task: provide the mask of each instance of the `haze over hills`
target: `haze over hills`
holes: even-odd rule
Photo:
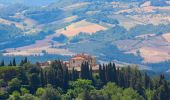
[[[0,0],[0,3],[7,4],[14,4],[18,3],[30,6],[42,6],[47,5],[56,1],[57,0]]]
[[[10,56],[29,56],[31,57],[36,56],[37,59],[48,60],[48,58],[59,56],[66,59],[75,54],[84,52],[98,57],[100,61],[112,61],[114,60],[127,63],[138,64],[150,67],[157,71],[165,72],[170,69],[169,65],[170,55],[170,5],[170,1],[166,0],[119,0],[42,0],[32,0],[32,2],[27,0],[13,0],[11,3],[11,0],[0,0],[0,37],[2,37],[0,41],[1,59],[6,58]],[[160,69],[159,65],[163,65],[165,67]]]

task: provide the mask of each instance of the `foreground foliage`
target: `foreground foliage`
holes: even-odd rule
[[[9,66],[1,66],[5,64],[1,64],[0,71],[0,100],[7,100],[5,99],[12,100],[70,100],[74,99],[81,100],[170,100],[170,82],[165,79],[164,75],[160,75],[160,77],[152,78],[145,73],[138,70],[137,67],[132,66],[120,68],[116,67],[114,63],[110,63],[105,65],[99,65],[99,70],[94,72],[87,62],[82,64],[80,73],[74,69],[69,70],[63,62],[58,60],[52,62],[50,66],[43,69],[36,64],[32,64],[25,59],[21,61],[21,65],[17,66],[14,59],[13,64],[9,64]]]

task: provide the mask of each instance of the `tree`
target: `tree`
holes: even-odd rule
[[[8,83],[9,89],[9,93],[10,93],[14,91],[19,91],[21,86],[21,82],[18,78],[14,78]]]
[[[15,58],[13,58],[13,62],[12,65],[15,66],[16,66],[16,62]]]
[[[7,100],[21,100],[20,95],[21,94],[17,91],[15,91],[12,93],[13,94],[9,96],[11,97]]]
[[[22,59],[19,65],[22,66],[24,65],[24,61]]]
[[[12,62],[10,60],[10,64],[9,62],[8,66],[12,66]]]
[[[5,66],[5,63],[3,59],[0,64],[0,66]]]
[[[0,79],[0,88],[4,86],[5,86],[5,81],[2,79]]]
[[[21,100],[37,100],[37,98],[31,94],[23,94],[25,95],[21,96]]]
[[[83,62],[81,65],[81,78],[85,78],[84,79],[86,78],[85,65]]]
[[[152,99],[154,95],[154,90],[148,89],[146,90],[145,91],[147,96],[147,100],[152,100]]]
[[[26,56],[23,61],[25,65],[25,63],[28,63],[28,60]]]
[[[68,82],[67,78],[68,80],[68,74],[69,76],[67,69],[65,69],[65,65],[60,61],[58,60],[57,62],[57,60],[53,62],[52,63],[50,67],[47,71],[47,78],[48,84],[50,84],[54,86],[55,88],[60,87],[63,89],[66,87],[63,87],[67,84],[63,82]]]
[[[99,65],[99,76],[101,81],[103,81],[103,72],[102,67],[103,66]]]
[[[20,65],[21,66],[22,66],[27,63],[28,63],[28,60],[26,56],[24,59],[25,60],[21,60]]]
[[[167,82],[165,80],[160,87],[156,90],[153,96],[152,100],[169,100],[170,99],[170,95],[169,92],[170,94],[170,89]]]
[[[83,64],[82,62],[81,69],[81,78],[84,79],[91,79],[89,66],[88,62],[84,62]]]
[[[102,75],[103,73],[102,77],[102,81],[105,85],[106,83],[106,68],[104,64],[103,66]]]
[[[89,79],[92,80],[93,80],[93,70],[91,66],[90,65],[90,69],[89,72],[90,70],[89,75]]]
[[[46,83],[45,84],[45,79],[42,68],[40,71],[41,84],[42,87],[44,87]]]
[[[33,73],[29,75],[29,80],[30,92],[33,93],[37,90],[36,89],[40,87],[41,85],[41,83],[39,75],[35,73]]]
[[[45,90],[44,88],[38,88],[36,92],[36,96],[40,97],[44,94]]]
[[[69,77],[69,71],[67,67],[66,66],[65,64],[63,70],[64,68],[63,73],[64,77],[63,75],[64,79],[63,82],[64,80],[63,84],[63,87],[62,87],[64,91],[67,91],[68,87]]]
[[[19,70],[18,79],[21,80],[21,84],[24,85],[28,85],[29,84],[27,75],[25,74],[27,73],[24,69],[23,67],[19,67]]]
[[[0,100],[4,100],[8,99],[9,95],[9,93],[3,89],[0,88]]]
[[[114,63],[110,63],[107,65],[102,65],[104,66],[99,65],[99,76],[102,82],[104,83],[109,82],[109,81],[118,83],[118,80],[116,67]]]
[[[61,100],[61,96],[58,90],[54,89],[51,85],[48,85],[46,89],[45,90],[45,91],[41,97],[41,100]]]
[[[114,82],[117,83],[117,75],[116,68],[114,63],[109,63],[107,66],[107,75],[106,73],[108,81]]]
[[[29,94],[29,90],[25,88],[21,87],[20,89],[21,93],[22,96],[26,94]]]
[[[82,94],[82,96],[81,94],[79,98],[81,98],[81,100],[90,100],[90,96],[89,91],[85,89]]]
[[[73,88],[81,88],[83,90],[85,89],[90,90],[95,88],[92,86],[92,81],[91,80],[79,79],[76,81],[69,82],[71,83],[69,85]]]
[[[139,100],[143,100],[145,99],[136,92],[136,91],[131,88],[126,88],[128,89],[123,90],[123,95],[122,99],[125,100],[133,100],[138,99]]]
[[[147,74],[146,72],[145,74],[144,78],[145,76],[144,84],[145,88],[151,88],[151,82],[150,78]]]
[[[77,80],[79,78],[79,74],[73,67],[71,75],[72,76],[71,79],[73,81]]]
[[[89,91],[94,90],[94,86],[92,86],[92,81],[91,80],[79,79],[77,81],[73,81],[69,83],[69,86],[74,90],[70,90],[67,92],[68,96],[69,94],[71,98],[75,98],[79,96],[78,95],[84,92],[84,90],[85,90]]]
[[[1,78],[6,82],[7,82],[14,78],[15,77],[17,77],[18,73],[18,67],[7,66],[5,67],[0,67],[0,78]]]

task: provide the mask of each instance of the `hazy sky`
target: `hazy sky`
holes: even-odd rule
[[[4,3],[8,4],[13,3],[21,3],[27,5],[47,5],[53,2],[57,1],[59,0],[0,0],[0,3]]]

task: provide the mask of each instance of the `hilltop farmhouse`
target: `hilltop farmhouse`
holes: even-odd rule
[[[85,62],[88,62],[91,67],[95,67],[97,65],[96,62],[96,57],[95,57],[82,53],[83,54],[78,54],[73,57],[69,60],[69,65],[68,67],[69,69],[76,68],[74,69],[81,68],[81,64]]]
[[[87,62],[88,62],[90,67],[92,67],[93,70],[97,70],[98,69],[97,65],[98,66],[96,62],[96,57],[86,54],[82,53],[83,54],[77,54],[72,57],[67,61],[63,61],[64,65],[65,63],[69,70],[72,70],[73,68],[77,70],[78,71],[80,71],[82,63]],[[47,62],[38,63],[36,64],[42,68],[49,67],[51,63],[51,61],[47,61]]]

